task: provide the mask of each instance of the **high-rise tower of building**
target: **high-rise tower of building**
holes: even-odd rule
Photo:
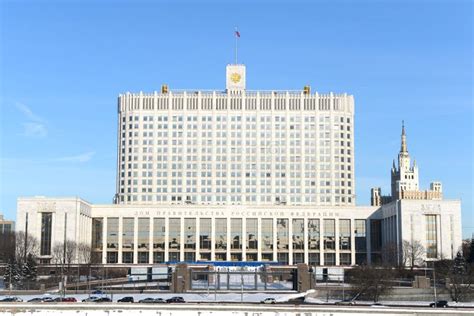
[[[149,94],[121,94],[118,99],[118,154],[116,203],[230,204],[355,205],[354,152],[354,100],[352,95],[311,93],[309,86],[300,91],[246,91],[245,65],[228,65],[226,71],[226,91],[178,90],[168,90],[168,86],[163,86],[162,91]]]
[[[410,156],[408,152],[406,135],[404,123],[402,121],[401,147],[398,156],[398,169],[396,166],[394,160],[391,172],[391,188],[392,198],[396,199],[400,199],[400,192],[405,191],[419,191],[419,182],[418,167],[415,160],[412,166]]]

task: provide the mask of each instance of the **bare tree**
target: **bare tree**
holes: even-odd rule
[[[416,240],[412,242],[405,240],[404,239],[403,244],[403,252],[402,261],[404,266],[405,266],[409,265],[413,270],[413,268],[422,264],[425,252],[425,250],[423,246],[420,242]]]
[[[354,298],[363,297],[370,299],[376,302],[379,300],[380,296],[389,293],[392,287],[390,281],[394,274],[393,270],[390,268],[385,268],[366,265],[361,265],[349,271],[349,280],[352,285],[355,292]]]
[[[396,242],[389,242],[384,245],[381,249],[382,261],[383,265],[388,266],[396,267],[400,267],[401,265],[401,256],[402,258],[401,252]]]
[[[52,258],[54,263],[58,264],[70,266],[75,260],[76,259],[77,245],[75,241],[70,240],[66,240],[65,244],[61,242],[55,244],[52,250]]]
[[[37,238],[29,234],[26,236],[23,231],[16,232],[15,241],[15,255],[17,262],[22,263],[26,262],[29,254],[35,258],[39,255],[39,243]],[[24,250],[26,246],[26,251]],[[26,243],[25,241],[26,238]]]
[[[90,281],[92,270],[91,272],[92,260],[92,250],[91,246],[85,243],[79,243],[77,246],[78,258],[79,262],[83,264],[87,267],[87,288],[89,291],[90,287]]]
[[[462,301],[468,298],[468,296],[471,291],[474,284],[474,264],[467,262],[466,260],[459,251],[454,260],[441,260],[436,262],[434,266],[438,275],[445,280],[447,288],[453,301]]]
[[[77,246],[78,258],[80,263],[85,264],[89,264],[91,263],[92,255],[92,251],[91,246],[85,243],[79,243]]]

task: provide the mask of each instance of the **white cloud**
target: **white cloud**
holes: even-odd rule
[[[72,162],[77,162],[81,163],[90,161],[93,157],[95,154],[95,152],[91,151],[93,152],[88,152],[80,154],[74,156],[70,156],[60,157],[53,160],[57,161]]]
[[[23,127],[23,135],[27,137],[41,138],[46,137],[48,133],[45,120],[33,113],[33,111],[27,106],[21,103],[16,103],[17,109],[25,116],[26,122],[22,123]]]
[[[44,124],[32,122],[26,122],[28,123],[23,123],[24,131],[23,130],[23,135],[29,137],[35,137],[42,138],[47,136],[47,130]]]

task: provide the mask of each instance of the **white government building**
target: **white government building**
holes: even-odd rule
[[[404,126],[398,164],[392,168],[392,196],[382,196],[379,188],[372,189],[372,206],[356,206],[354,160],[354,98],[350,94],[312,94],[308,85],[301,91],[250,91],[245,88],[245,65],[227,65],[226,91],[170,91],[165,84],[159,92],[120,95],[118,99],[118,132],[117,187],[113,205],[95,205],[79,198],[22,197],[18,199],[16,230],[26,230],[40,240],[40,258],[42,263],[51,263],[54,245],[70,240],[91,245],[96,262],[107,264],[147,264],[186,261],[262,261],[289,264],[305,263],[321,266],[346,266],[380,261],[383,250],[389,245],[401,251],[403,241],[420,242],[426,249],[425,259],[453,258],[461,244],[460,200],[443,200],[441,183],[432,183],[430,191],[420,191],[418,187],[418,167],[410,163]]]

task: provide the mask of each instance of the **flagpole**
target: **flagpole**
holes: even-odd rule
[[[235,27],[234,38],[235,36],[235,63],[237,66],[238,58],[238,40],[237,31],[237,27]]]

